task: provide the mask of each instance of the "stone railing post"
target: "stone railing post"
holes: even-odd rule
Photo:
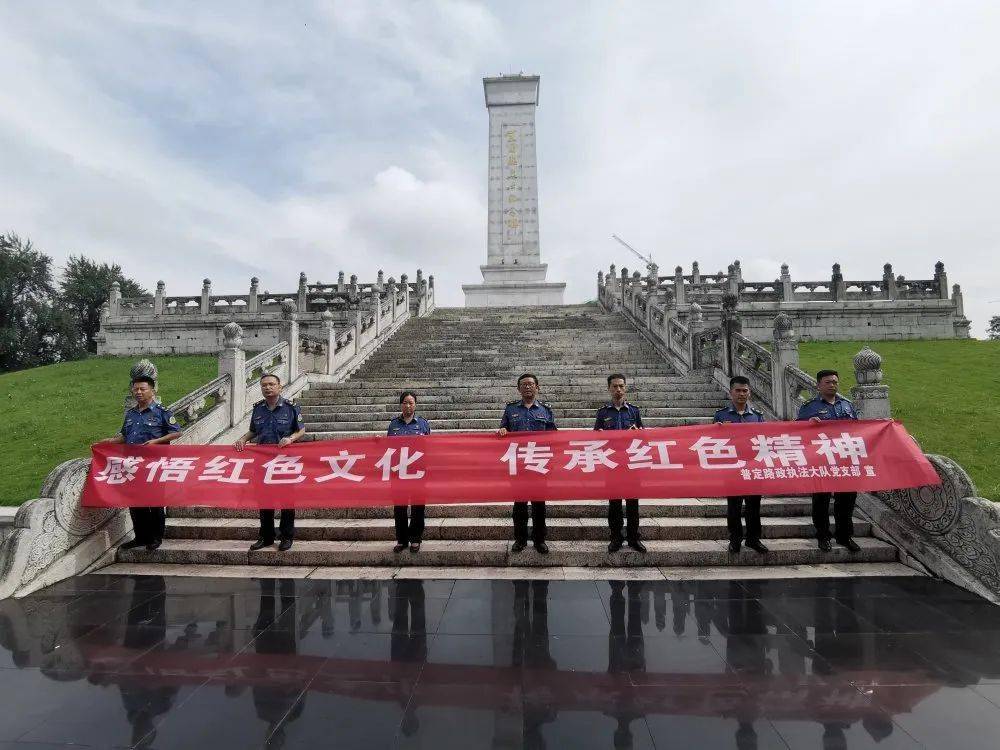
[[[851,390],[851,397],[861,419],[887,419],[891,417],[891,412],[889,396],[889,386],[882,383],[883,373],[881,367],[882,357],[866,345],[854,358],[853,362],[857,384]]]
[[[395,322],[397,315],[397,296],[396,283],[394,277],[390,277],[386,283],[387,295],[390,301],[390,322]]]
[[[282,338],[288,343],[288,383],[293,381],[299,376],[299,327],[296,306],[287,299],[282,304]]]
[[[897,285],[892,266],[890,263],[885,263],[883,270],[883,292],[885,299],[892,300],[897,299]]]
[[[120,299],[121,301],[120,284],[117,280],[112,283],[108,301],[109,311],[109,318],[112,319],[119,317],[120,313]]]
[[[154,296],[154,316],[162,316],[164,308],[165,284],[165,281],[159,280],[156,286],[156,290]]]
[[[690,307],[690,311],[687,321],[687,328],[689,332],[688,346],[689,348],[691,366],[692,370],[699,368],[698,335],[704,328],[704,320],[701,306],[697,303],[692,303]]]
[[[382,330],[382,322],[381,299],[379,291],[373,287],[370,292],[369,300],[370,310],[374,318],[374,322],[375,338],[380,337]]]
[[[638,315],[637,308],[642,292],[642,278],[639,271],[634,271],[631,280],[632,306],[633,315]]]
[[[736,297],[739,297],[739,289],[740,281],[735,264],[730,264],[727,269],[727,293]]]
[[[833,301],[843,301],[846,297],[846,285],[841,271],[841,267],[839,263],[834,263],[832,268],[831,283],[831,290]]]
[[[377,273],[377,278],[375,284],[375,288],[380,292],[384,289],[384,271],[380,268]]]
[[[678,307],[682,307],[686,304],[685,285],[683,275],[683,268],[678,265],[675,269],[674,278],[675,302]]]
[[[620,297],[622,308],[627,307],[627,303],[626,301],[629,290],[629,276],[627,268],[623,267],[620,274]]]
[[[245,367],[246,359],[243,347],[243,330],[238,323],[232,321],[223,326],[223,347],[218,356],[218,372],[219,376],[229,375],[229,391],[227,399],[228,407],[228,427],[234,426],[241,420],[246,409],[246,376]]]
[[[300,272],[299,279],[297,299],[297,311],[304,314],[307,310],[308,289],[307,284],[307,277],[304,272]]]
[[[402,273],[400,279],[400,284],[404,294],[404,309],[409,312],[410,306],[410,288],[408,282],[408,274]]]
[[[954,304],[956,317],[964,318],[964,298],[959,284],[954,284],[952,287],[952,300]]]
[[[794,287],[790,276],[790,272],[788,264],[782,264],[780,271],[781,297],[783,302],[792,302],[794,299]]]
[[[345,280],[345,274],[342,270],[338,272],[337,289],[338,293],[343,293],[346,287]]]
[[[785,371],[788,366],[799,366],[798,340],[794,330],[792,320],[786,313],[779,313],[775,318],[773,323],[772,366],[772,401],[777,416],[781,419],[793,419],[798,415],[789,413],[790,409],[785,377]]]
[[[693,286],[697,286],[701,284],[701,277],[699,263],[697,260],[692,263],[692,282]]]
[[[210,279],[206,278],[203,281],[203,285],[201,293],[201,302],[200,311],[202,315],[208,315],[211,311],[211,283]]]
[[[321,312],[321,325],[322,335],[326,343],[326,359],[325,374],[332,374],[335,369],[336,348],[337,344],[332,312],[328,309]]]
[[[939,299],[947,300],[949,297],[949,289],[947,276],[943,262],[938,261],[935,266],[935,273],[934,278],[937,285],[937,290]]]
[[[257,313],[259,308],[259,280],[256,276],[251,278],[250,288],[247,300],[247,312],[252,313]]]

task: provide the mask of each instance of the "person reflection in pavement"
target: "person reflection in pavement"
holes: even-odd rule
[[[555,709],[542,693],[533,689],[532,670],[554,670],[557,666],[550,653],[548,625],[548,581],[543,580],[514,581],[514,624],[512,666],[521,667],[524,681],[523,734],[523,746],[532,750],[542,750],[547,746],[541,731],[543,725],[554,720],[556,716]]]
[[[737,582],[730,583],[726,636],[726,661],[729,669],[742,676],[761,679],[769,677],[773,671],[773,665],[766,655],[767,647],[767,632],[763,609],[755,599],[748,597]],[[737,750],[757,750],[758,739],[754,723],[757,717],[757,709],[752,699],[744,703],[744,710],[737,715],[738,726],[735,737]]]
[[[123,647],[137,651],[163,649],[166,632],[166,583],[162,576],[143,576],[133,578],[132,605],[128,613]],[[178,687],[149,685],[145,677],[140,676],[135,679],[123,679],[119,684],[119,689],[128,720],[132,727],[132,744],[138,748],[149,748],[156,737],[155,718],[168,712],[178,691]]]
[[[389,584],[395,588],[390,593],[388,604],[389,616],[392,622],[390,649],[390,661],[419,665],[425,663],[427,656],[427,646],[425,596],[423,581],[416,579],[398,579]],[[416,712],[415,702],[410,699],[416,677],[419,673],[419,667],[412,672],[403,669],[398,680],[400,705],[405,708],[400,728],[404,736],[412,736],[419,730],[419,722]]]
[[[616,749],[632,748],[634,741],[631,728],[632,722],[643,717],[643,713],[635,711],[635,700],[633,688],[628,675],[635,672],[645,672],[646,668],[644,635],[642,628],[642,596],[644,585],[642,581],[611,581],[611,594],[609,600],[610,624],[608,640],[608,674],[621,675],[626,679],[621,681],[614,696],[614,707],[609,713],[619,723],[614,732],[613,745]]]
[[[261,578],[260,583],[260,597],[258,617],[253,626],[254,646],[256,654],[294,656],[297,652],[295,579],[285,579]],[[299,695],[302,688],[298,682],[281,683],[279,676],[273,684],[255,684],[252,689],[254,705],[258,718],[268,723],[267,738],[267,747],[280,747],[284,741],[284,728],[286,724],[299,718],[304,708],[304,693]],[[290,697],[299,696],[289,711]],[[276,593],[280,593],[280,609],[276,608]]]

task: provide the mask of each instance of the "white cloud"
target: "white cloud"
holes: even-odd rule
[[[480,77],[522,69],[543,75],[538,122],[542,253],[553,279],[566,280],[571,300],[593,298],[596,269],[636,263],[609,238],[613,231],[656,256],[664,270],[697,259],[708,272],[741,257],[747,278],[773,279],[786,261],[796,277],[825,278],[838,260],[848,277],[878,277],[886,260],[909,278],[928,277],[939,258],[965,290],[967,312],[979,333],[997,306],[1000,272],[989,261],[1000,239],[991,187],[1000,168],[1000,101],[989,95],[1000,81],[1000,50],[994,42],[1000,8],[991,3],[925,4],[512,3],[441,2],[341,2],[249,7],[242,4],[54,3],[0,5],[0,140],[2,231],[17,231],[59,259],[77,252],[119,261],[149,287],[163,277],[172,292],[194,292],[205,275],[222,291],[241,291],[255,274],[272,289],[293,287],[299,271],[331,280],[340,267],[365,279],[382,266],[388,275],[434,273],[440,301],[461,305],[460,283],[477,281],[485,252],[486,122]]]

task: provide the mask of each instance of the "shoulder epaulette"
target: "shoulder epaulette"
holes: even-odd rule
[[[256,402],[255,402],[253,406],[255,407],[266,403],[266,399],[262,399]]]

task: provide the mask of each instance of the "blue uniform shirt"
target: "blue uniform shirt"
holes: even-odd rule
[[[420,435],[428,435],[432,432],[429,423],[422,417],[415,415],[408,424],[399,416],[394,417],[389,424],[387,434],[389,436]]]
[[[719,410],[715,413],[714,422],[732,423],[753,422],[762,422],[766,421],[762,413],[755,409],[748,403],[745,410],[741,415],[737,410],[735,406],[731,403],[729,406]]]
[[[544,431],[557,429],[553,413],[548,405],[536,400],[530,408],[525,406],[522,401],[509,402],[506,406],[502,418],[500,426],[512,432],[525,431]]]
[[[141,444],[153,439],[159,438],[174,432],[178,432],[180,428],[171,412],[158,403],[154,402],[141,411],[136,406],[126,412],[122,427],[120,432],[126,444]]]
[[[819,396],[802,405],[797,416],[797,420],[808,420],[815,416],[822,420],[841,420],[845,419],[858,420],[858,415],[852,403],[838,394],[833,404],[828,403]]]
[[[280,396],[274,409],[269,409],[265,399],[255,403],[251,416],[249,431],[253,436],[253,442],[257,444],[277,444],[283,437],[287,437],[304,427],[299,407]]]
[[[596,414],[595,430],[625,430],[633,427],[642,428],[643,426],[639,408],[626,402],[620,409],[610,403],[600,408]]]

